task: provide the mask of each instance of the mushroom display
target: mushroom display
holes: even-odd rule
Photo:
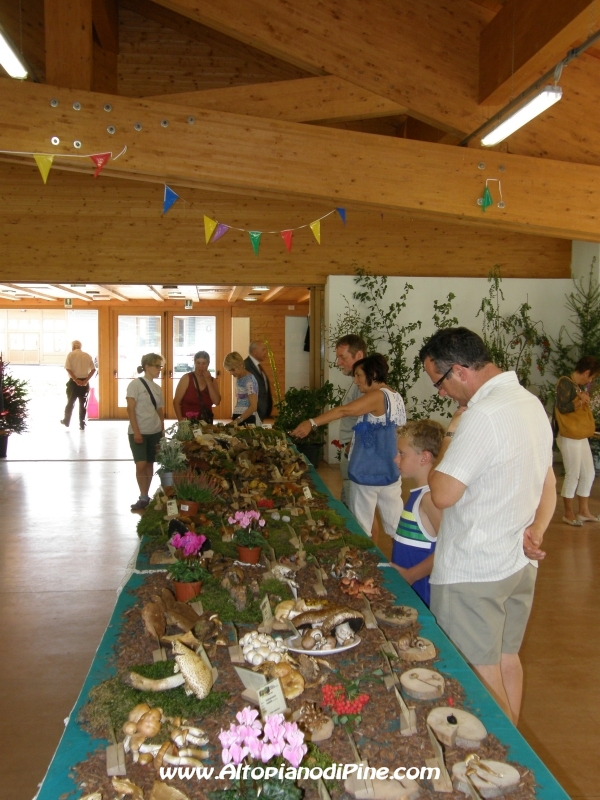
[[[300,631],[302,649],[309,650],[331,650],[339,647],[351,645],[355,640],[355,635],[364,626],[364,615],[360,612],[345,606],[328,606],[319,610],[310,610],[297,615],[294,619],[294,625]]]
[[[239,641],[245,660],[253,666],[259,666],[266,662],[279,663],[284,659],[287,653],[287,649],[282,639],[275,639],[267,634],[254,631],[244,635]]]

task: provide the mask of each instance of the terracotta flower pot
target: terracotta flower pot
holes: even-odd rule
[[[254,564],[258,563],[260,557],[261,551],[260,546],[250,548],[239,545],[237,545],[238,555],[238,560],[244,563]]]
[[[176,600],[181,602],[185,602],[199,595],[202,585],[202,581],[188,582],[181,582],[173,581]]]
[[[199,509],[199,503],[193,501],[181,500],[179,503],[179,511],[187,516],[193,516],[197,514]]]

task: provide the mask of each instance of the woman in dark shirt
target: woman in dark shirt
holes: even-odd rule
[[[590,397],[584,388],[600,376],[600,361],[593,356],[585,356],[579,360],[570,376],[561,376],[556,387],[555,414],[559,431],[556,441],[562,455],[565,472],[565,476],[561,492],[564,505],[563,522],[573,526],[580,526],[586,521],[596,522],[600,521],[600,517],[592,514],[589,508],[589,497],[595,474],[593,459],[588,438],[593,432],[594,427],[593,420],[589,407]],[[578,498],[578,513],[576,517],[573,507],[573,499],[576,493]]]
[[[194,372],[186,373],[179,381],[174,398],[174,408],[178,421],[192,417],[198,417],[212,424],[213,416],[212,407],[220,404],[221,398],[216,379],[209,373],[210,355],[204,351],[198,351],[194,357]]]

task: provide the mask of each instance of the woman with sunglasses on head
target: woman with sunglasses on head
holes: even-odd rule
[[[127,411],[130,422],[128,430],[129,441],[136,467],[136,476],[140,492],[139,500],[130,507],[133,512],[145,509],[150,502],[149,491],[152,478],[156,447],[164,434],[164,400],[161,389],[154,382],[160,375],[163,365],[163,358],[160,354],[150,353],[143,356],[137,370],[141,375],[129,384],[126,391]]]
[[[382,354],[374,354],[354,362],[352,375],[355,383],[362,396],[348,404],[339,406],[298,425],[290,435],[301,438],[307,436],[312,429],[347,416],[359,417],[353,431],[353,437],[349,454],[348,474],[350,481],[348,507],[365,532],[370,536],[376,508],[379,509],[384,529],[388,535],[394,536],[403,509],[399,468],[395,462],[397,452],[396,441],[396,428],[407,422],[402,396],[385,384],[389,369],[387,361]]]

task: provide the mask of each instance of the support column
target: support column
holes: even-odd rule
[[[310,287],[309,309],[310,323],[310,334],[309,338],[310,344],[309,378],[310,388],[319,388],[323,383],[324,353],[324,286],[318,286]]]

